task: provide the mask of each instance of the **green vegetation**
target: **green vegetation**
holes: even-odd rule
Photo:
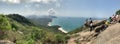
[[[80,32],[88,28],[88,27],[83,26],[81,27],[80,27],[74,30],[69,32],[68,34],[72,34]]]
[[[41,44],[66,44],[67,43],[67,39],[70,37],[68,36],[67,35],[60,32],[55,32],[55,30],[54,29],[56,28],[53,29],[54,25],[53,27],[47,27],[47,28],[43,26],[38,26],[40,27],[36,26],[27,19],[24,17],[17,14],[3,15],[1,13],[0,18],[0,30],[4,30],[2,31],[0,31],[0,40],[5,40],[3,39],[8,40],[9,40],[17,44],[38,44],[36,43]],[[53,30],[51,30],[52,28]]]
[[[8,18],[5,17],[7,16],[1,15],[0,16],[0,29],[3,30],[7,30],[11,29],[10,22],[9,24]]]
[[[34,25],[30,22],[28,22],[30,21],[26,18],[18,14],[10,14],[6,16],[24,25]]]
[[[49,17],[45,17],[33,16],[27,16],[29,17],[25,17],[27,18],[37,26],[48,26],[48,22],[51,22],[52,20],[53,19]]]
[[[48,17],[43,18],[45,17],[41,18],[40,16],[40,18],[36,16],[37,17],[33,16],[34,17],[27,17],[30,21],[31,22],[36,26],[41,28],[44,29],[51,31],[55,33],[57,33],[66,34],[64,33],[63,32],[58,30],[58,28],[61,27],[57,25],[53,26],[48,26],[48,22],[51,22],[52,20],[52,18]]]
[[[7,17],[1,14],[0,15],[0,39],[2,39],[6,37],[5,32],[7,30],[11,30],[11,27],[10,22],[9,22]]]
[[[120,15],[120,10],[116,11],[116,14],[119,15]]]

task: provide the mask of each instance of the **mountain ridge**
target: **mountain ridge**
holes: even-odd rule
[[[3,41],[5,40],[10,41],[17,44],[49,44],[47,43],[52,44],[66,44],[67,40],[67,39],[70,37],[66,36],[66,34],[56,31],[55,30],[54,28],[56,27],[49,28],[43,27],[45,26],[41,27],[43,26],[38,26],[34,25],[34,23],[30,21],[28,21],[30,20],[18,14],[13,14],[7,15],[1,14],[0,17],[0,22],[1,22],[0,26],[1,24],[0,29],[1,30],[0,33],[1,33],[0,36],[0,40],[4,40]],[[6,24],[9,24],[7,27]],[[6,22],[8,23],[5,23]],[[8,28],[9,27],[11,28]]]

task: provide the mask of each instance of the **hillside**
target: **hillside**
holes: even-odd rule
[[[6,41],[10,41],[10,43],[13,42],[11,43],[22,44],[66,44],[67,40],[69,37],[62,33],[53,31],[54,30],[49,30],[54,28],[51,28],[39,27],[35,25],[33,25],[35,24],[26,18],[18,14],[14,14],[6,15],[1,14],[0,17],[0,31],[1,29],[0,34],[0,43],[3,43],[8,44],[6,43],[10,44]]]
[[[48,23],[52,21],[52,18],[56,18],[58,17],[46,16],[39,16],[32,15],[25,17],[36,26],[41,28],[46,29],[50,31],[52,31],[56,33],[59,33],[66,34],[62,32],[63,31],[61,31],[57,29],[61,27],[57,25],[53,26],[48,26]]]
[[[26,16],[26,18],[27,18],[33,22],[36,24],[34,25],[41,26],[41,25],[44,26],[48,26],[48,22],[51,22],[52,20],[53,19],[49,16],[41,16],[29,15],[31,16]]]
[[[108,28],[104,28],[105,30],[103,30],[102,25],[103,24],[104,20],[97,23],[95,22],[96,24],[95,24],[96,25],[93,31],[90,32],[88,27],[83,26],[82,28],[78,28],[78,31],[75,30],[75,31],[72,31],[71,33],[69,33],[70,34],[70,39],[68,40],[68,44],[119,44],[120,40],[119,38],[120,36],[119,36],[120,34],[119,34],[120,33],[120,27],[119,26],[120,26],[120,23],[116,23],[116,24],[110,24]],[[81,29],[82,29],[82,30]],[[83,29],[84,29],[84,30]],[[79,31],[79,32],[78,32]],[[72,34],[73,33],[73,34]]]

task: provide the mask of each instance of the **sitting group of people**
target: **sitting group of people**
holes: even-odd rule
[[[120,16],[118,15],[114,15],[110,17],[105,21],[104,25],[105,23],[105,27],[108,27],[109,24],[120,23]]]
[[[114,15],[110,17],[106,20],[105,20],[103,25],[102,26],[102,30],[101,28],[102,31],[106,29],[109,25],[110,24],[120,23],[120,16],[118,15]]]
[[[109,16],[108,22],[111,23],[116,23],[120,22],[120,16],[118,15],[114,15],[110,17]]]

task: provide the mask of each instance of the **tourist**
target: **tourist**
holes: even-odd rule
[[[114,16],[116,17],[116,22],[118,22],[119,16],[119,15]]]
[[[109,26],[109,22],[110,21],[106,20],[105,19],[104,24],[102,24],[101,32],[102,31],[103,31]]]
[[[114,24],[116,21],[116,15],[113,15],[113,19],[112,17],[113,21]]]
[[[107,19],[105,22],[105,28],[107,28],[109,24],[109,21]]]
[[[93,22],[92,18],[89,19],[90,21],[89,20],[90,24],[89,22],[90,27],[90,31],[94,30],[93,29]]]
[[[109,17],[108,21],[109,21],[110,24],[113,20],[112,19],[112,17]]]

